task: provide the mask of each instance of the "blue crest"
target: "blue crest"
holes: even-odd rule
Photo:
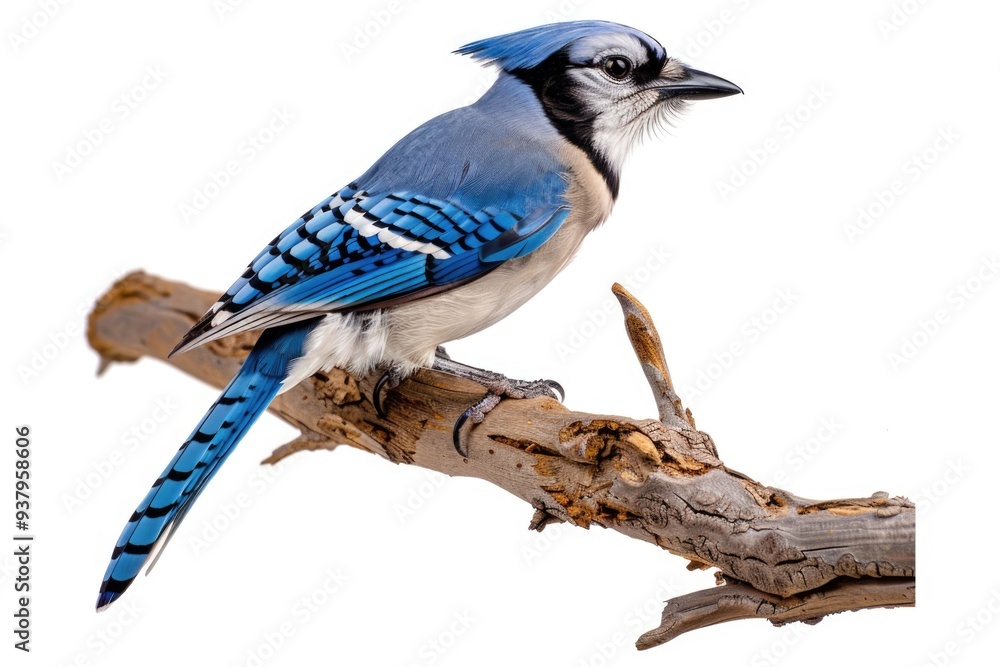
[[[506,71],[510,71],[535,67],[567,45],[580,38],[624,34],[633,35],[660,56],[665,52],[655,40],[644,33],[628,26],[606,21],[588,20],[549,24],[476,41],[457,49],[454,53],[471,56],[475,60],[497,65]]]

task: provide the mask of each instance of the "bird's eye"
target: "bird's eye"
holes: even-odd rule
[[[607,75],[616,80],[623,80],[631,74],[633,67],[632,62],[626,58],[619,56],[611,56],[603,60],[602,65],[603,70]]]

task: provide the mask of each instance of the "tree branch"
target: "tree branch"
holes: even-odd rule
[[[469,457],[455,455],[450,430],[458,416],[485,393],[482,386],[425,369],[386,395],[387,419],[379,418],[369,400],[377,375],[357,379],[339,370],[318,374],[278,397],[269,409],[301,431],[301,437],[277,449],[265,462],[272,463],[301,450],[330,449],[346,443],[398,463],[414,464],[448,474],[476,477],[490,481],[529,503],[536,511],[530,527],[541,531],[551,521],[565,521],[584,527],[596,524],[656,545],[691,561],[691,568],[717,567],[722,586],[668,601],[660,627],[642,636],[636,646],[647,649],[696,628],[741,618],[766,618],[777,625],[795,620],[814,623],[829,613],[877,607],[913,606],[915,594],[915,507],[910,501],[879,492],[868,498],[815,502],[760,483],[723,465],[709,435],[695,429],[694,419],[674,391],[660,341],[648,311],[618,284],[613,289],[622,305],[630,340],[656,399],[659,412],[657,420],[572,412],[551,398],[503,401],[475,429],[464,431]],[[175,343],[214,301],[217,295],[136,272],[119,281],[99,301],[90,316],[88,339],[103,361],[101,365],[148,356],[164,360]],[[257,337],[242,333],[172,358],[166,362],[220,388],[233,376]]]

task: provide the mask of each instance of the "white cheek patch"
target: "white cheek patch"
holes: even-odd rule
[[[618,169],[623,167],[632,148],[648,135],[654,135],[671,125],[673,120],[684,107],[684,101],[679,99],[661,100],[656,89],[634,90],[624,95],[615,96],[606,89],[600,90],[587,90],[586,103],[601,109],[593,124],[591,140],[593,147]]]

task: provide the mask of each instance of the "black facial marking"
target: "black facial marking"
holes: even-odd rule
[[[646,84],[651,82],[659,77],[667,59],[664,53],[657,53],[650,44],[644,44],[646,52],[646,57],[645,61],[637,65],[633,73],[633,78],[636,83],[640,85]]]
[[[568,70],[580,66],[570,62],[565,49],[557,52],[533,68],[513,70],[513,74],[532,87],[550,121],[565,138],[585,152],[593,165],[603,177],[613,198],[617,198],[619,187],[619,177],[613,166],[593,146],[594,122],[597,115],[583,106],[577,90],[578,86],[566,74]]]

